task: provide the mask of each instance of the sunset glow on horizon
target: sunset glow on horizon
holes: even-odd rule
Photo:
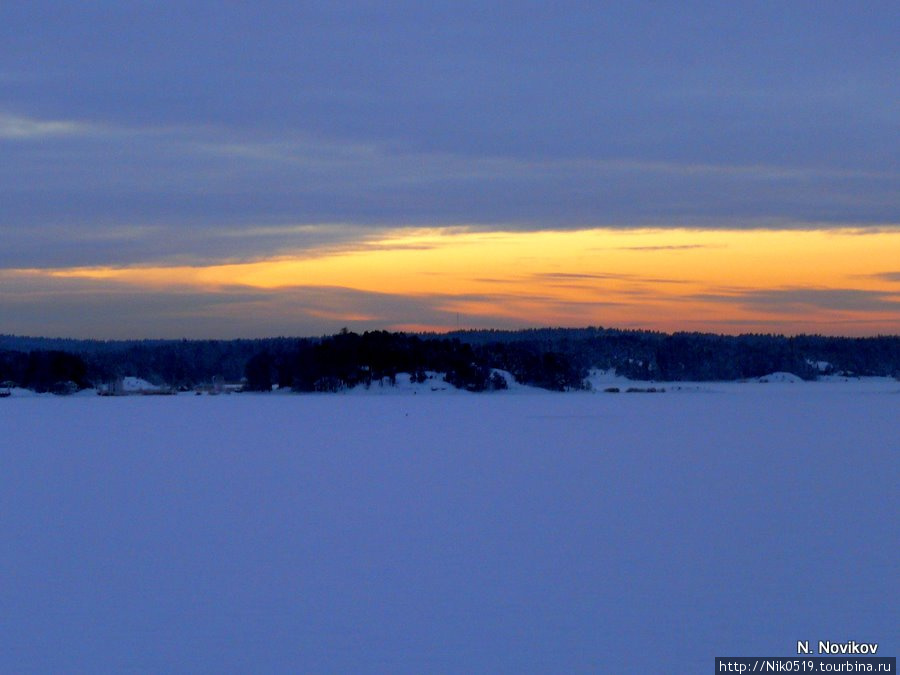
[[[900,332],[900,280],[893,272],[900,257],[900,230],[636,230],[592,229],[570,231],[486,232],[434,228],[414,231],[391,231],[381,238],[243,263],[196,265],[59,268],[10,271],[6,277],[50,282],[56,295],[96,293],[114,295],[144,294],[175,298],[192,293],[208,296],[205,315],[251,322],[266,326],[276,314],[290,317],[292,310],[332,326],[440,332],[460,328],[567,326],[601,326],[676,331],[813,333],[869,335]],[[317,298],[313,306],[303,303],[310,296]]]

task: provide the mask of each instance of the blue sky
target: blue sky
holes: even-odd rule
[[[253,260],[353,241],[385,229],[454,226],[488,231],[651,227],[815,229],[897,225],[900,200],[900,40],[900,7],[894,2],[467,3],[463,2],[242,3],[18,2],[0,6],[0,269],[163,264]]]

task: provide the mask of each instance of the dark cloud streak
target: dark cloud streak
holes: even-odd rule
[[[688,296],[685,300],[698,300],[706,302],[742,305],[749,308],[777,314],[791,314],[822,310],[831,311],[860,312],[896,312],[900,319],[900,295],[881,291],[847,288],[800,288],[754,289],[733,289]]]

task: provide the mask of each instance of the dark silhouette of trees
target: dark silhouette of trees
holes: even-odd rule
[[[87,375],[87,367],[83,359],[78,355],[60,351],[47,351],[37,350],[26,353],[6,351],[0,353],[0,382],[12,382],[20,386],[39,392],[53,391],[59,393],[66,393],[89,386]]]
[[[333,391],[358,385],[392,384],[400,372],[409,373],[414,382],[424,383],[428,371],[443,373],[450,384],[473,392],[504,388],[505,380],[493,373],[494,368],[510,372],[517,382],[560,391],[582,388],[590,368],[613,368],[627,378],[649,380],[732,380],[757,377],[782,370],[810,380],[821,374],[900,376],[900,337],[840,338],[809,335],[792,337],[753,334],[734,336],[607,329],[597,327],[577,329],[536,329],[517,331],[466,331],[442,335],[419,335],[374,331],[358,334],[347,330],[322,338],[280,338],[224,341],[202,340],[90,341],[0,336],[0,382],[10,381],[40,391],[50,391],[56,383],[74,382],[77,388],[106,382],[131,374],[161,385],[187,389],[216,379],[233,382],[245,379],[247,390],[270,391],[274,385],[299,391]]]

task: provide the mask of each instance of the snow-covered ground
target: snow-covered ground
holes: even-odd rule
[[[129,376],[123,378],[122,385],[123,392],[157,391],[161,388],[148,381],[138,377]]]
[[[870,380],[666,385],[661,395],[622,394],[537,392],[523,388],[481,396],[405,384],[407,395],[262,395],[142,397],[14,396],[0,401],[0,673],[571,673],[710,673],[714,656],[793,655],[797,640],[879,642],[879,656],[897,656],[900,619],[900,501],[900,382]]]

